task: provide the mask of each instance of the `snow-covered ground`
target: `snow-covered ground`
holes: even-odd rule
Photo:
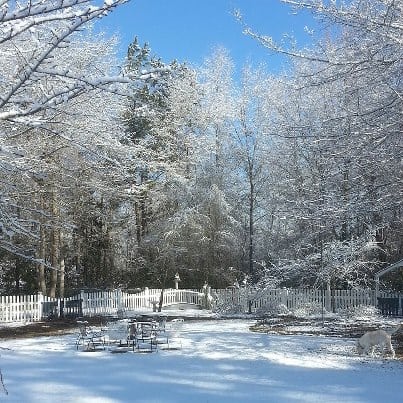
[[[181,329],[182,349],[174,350],[162,350],[149,354],[136,353],[112,354],[109,350],[92,352],[77,351],[75,347],[76,334],[13,340],[1,340],[0,365],[8,395],[0,391],[0,401],[41,403],[82,402],[112,403],[125,402],[153,403],[204,402],[234,403],[267,402],[400,402],[402,397],[403,362],[397,360],[356,356],[353,339],[301,335],[291,336],[271,335],[251,332],[247,329],[253,321],[239,320],[212,320],[186,321]]]

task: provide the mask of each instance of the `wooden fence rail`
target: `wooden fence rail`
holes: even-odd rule
[[[322,305],[326,311],[334,312],[359,306],[377,306],[384,315],[403,315],[402,308],[403,294],[381,292],[376,295],[374,290],[334,290],[296,289],[275,289],[260,291],[255,291],[243,288],[237,289],[222,289],[212,290],[205,288],[201,290],[187,290],[167,289],[163,291],[162,307],[178,304],[187,304],[204,308],[211,294],[213,306],[219,307],[221,305],[237,306],[240,311],[254,313],[273,307],[283,306],[290,310],[295,310],[310,304]],[[60,299],[46,297],[41,294],[33,295],[7,296],[0,296],[0,322],[31,322],[38,321],[55,316],[71,317],[105,315],[117,315],[121,312],[155,309],[160,300],[162,289],[145,289],[138,293],[127,293],[119,289],[108,291],[87,292],[83,291],[72,297]]]

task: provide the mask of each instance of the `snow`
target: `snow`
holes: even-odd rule
[[[289,336],[249,332],[249,327],[255,321],[238,319],[230,320],[185,320],[181,330],[182,348],[177,350],[162,350],[148,354],[136,353],[113,354],[107,350],[93,352],[77,351],[75,347],[76,333],[57,336],[7,340],[0,341],[1,351],[0,364],[8,394],[0,393],[0,402],[83,402],[109,403],[130,402],[148,403],[209,402],[231,403],[260,402],[398,402],[401,397],[401,381],[403,374],[403,364],[400,360],[360,357],[355,353],[354,339],[299,335]]]

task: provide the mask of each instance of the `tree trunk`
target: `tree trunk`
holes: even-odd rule
[[[37,277],[38,285],[38,290],[45,296],[47,291],[46,287],[45,268],[45,263],[46,258],[46,233],[45,228],[42,217],[41,215],[40,224],[40,229],[39,252],[39,258],[42,262],[38,266],[38,279]],[[45,210],[43,195],[41,193],[41,212],[44,212]]]
[[[158,312],[161,312],[162,311],[163,299],[164,292],[164,288],[161,289],[160,297],[159,301]]]
[[[147,231],[147,222],[146,203],[146,195],[144,194],[140,201],[141,213],[141,237],[143,238],[145,235]]]
[[[343,219],[341,227],[341,241],[345,241],[349,239],[350,238],[349,229],[349,216],[347,207],[349,203],[349,173],[347,163],[344,163],[345,166],[343,174],[342,191],[342,197],[343,203],[345,210],[343,214]]]
[[[64,256],[62,256],[60,250],[61,250],[62,240],[62,234],[60,230],[59,231],[59,245],[60,263],[59,282],[59,294],[60,298],[64,298],[65,288],[65,263]]]
[[[164,291],[166,286],[168,274],[168,269],[163,269],[165,270],[163,273],[161,284],[161,290],[159,302],[158,308],[158,312],[160,312],[162,311],[163,299]]]
[[[250,190],[249,199],[249,275],[253,277],[254,273],[253,267],[254,253],[254,184],[252,174],[253,176],[253,169],[249,163],[249,192]]]
[[[57,204],[55,190],[51,191],[51,208],[53,220],[53,227],[51,233],[51,247],[50,251],[51,259],[50,258],[52,268],[51,279],[49,294],[50,297],[54,298],[56,297],[56,293],[58,274],[57,270],[59,265],[59,230],[56,226],[56,221],[58,214]]]
[[[20,289],[21,271],[22,263],[21,259],[17,256],[15,260],[14,280],[15,282],[15,291],[16,295],[19,295],[20,293]]]
[[[139,206],[139,202],[136,201],[134,204],[135,212],[135,220],[136,234],[137,244],[140,245],[141,241],[141,215]]]

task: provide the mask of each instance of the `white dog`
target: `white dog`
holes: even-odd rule
[[[371,331],[367,332],[357,340],[356,347],[357,345],[357,350],[360,355],[364,353],[365,354],[371,353],[372,358],[374,355],[374,351],[376,346],[380,346],[383,350],[386,347],[391,354],[393,359],[395,356],[395,352],[391,343],[391,335],[397,332],[401,328],[402,324],[400,324],[392,333],[388,333],[384,330],[379,330]]]

